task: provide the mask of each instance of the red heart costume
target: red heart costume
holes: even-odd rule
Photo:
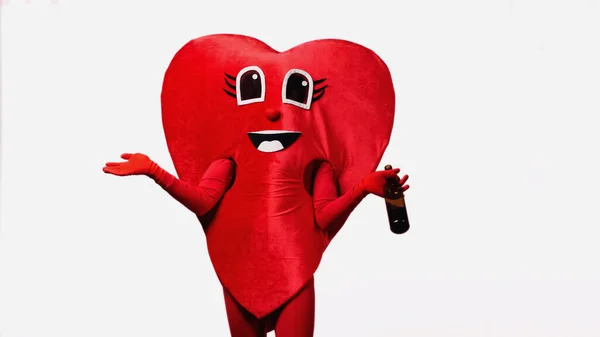
[[[389,142],[393,124],[395,96],[391,76],[385,64],[373,51],[352,42],[331,39],[307,42],[284,52],[277,52],[264,43],[251,37],[224,34],[207,36],[190,41],[177,52],[166,72],[162,92],[162,119],[168,147],[179,177],[175,178],[155,165],[143,172],[151,176],[178,200],[197,214],[206,234],[208,249],[215,270],[229,297],[235,300],[241,309],[260,319],[276,311],[313,283],[312,278],[327,246],[357,204],[370,191],[364,178],[374,172]],[[115,167],[109,173],[124,173]]]

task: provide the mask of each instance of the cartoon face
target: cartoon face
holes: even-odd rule
[[[351,42],[340,40],[318,40],[305,43],[283,52],[276,51],[261,41],[245,36],[224,34],[206,36],[189,42],[177,52],[166,71],[161,98],[163,125],[170,153],[180,179],[196,183],[210,163],[216,159],[226,157],[234,160],[240,171],[265,172],[279,172],[291,177],[301,177],[307,163],[316,160],[328,160],[338,174],[341,191],[376,168],[389,141],[394,120],[395,96],[390,73],[383,61],[369,49]]]
[[[309,73],[300,69],[290,69],[283,78],[281,95],[282,103],[296,106],[306,110],[310,110],[311,104],[317,102],[325,93],[326,86],[324,78],[314,81]],[[265,82],[265,74],[259,66],[247,66],[239,71],[236,77],[225,72],[225,87],[223,91],[231,97],[237,100],[238,106],[264,102],[266,89]],[[297,130],[259,130],[248,132],[249,139],[258,151],[269,153],[284,150],[294,143],[302,133]],[[266,117],[275,123],[280,117],[281,113],[276,110],[271,110]]]

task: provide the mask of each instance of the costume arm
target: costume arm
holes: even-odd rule
[[[123,153],[120,158],[127,160],[124,162],[108,162],[102,170],[106,173],[119,176],[140,175],[145,175],[151,178],[174,198],[198,216],[202,216],[213,208],[218,202],[230,186],[233,179],[235,168],[234,162],[228,159],[220,159],[213,162],[205,172],[198,185],[194,185],[180,180],[163,169],[159,166],[146,155],[139,153]]]
[[[315,213],[315,220],[318,226],[332,237],[340,230],[349,215],[364,198],[371,193],[384,198],[384,188],[388,179],[392,179],[398,182],[398,186],[402,191],[406,191],[410,185],[404,185],[408,178],[406,174],[401,180],[397,175],[400,171],[398,168],[389,170],[377,171],[371,173],[367,175],[358,183],[351,188],[342,195],[338,197],[335,173],[333,167],[328,162],[322,162],[318,168],[313,186],[313,198]]]
[[[317,224],[323,231],[330,232],[338,232],[343,222],[337,221],[340,218],[345,219],[356,207],[368,193],[361,182],[342,195],[338,197],[337,187],[335,173],[333,168],[328,162],[324,162],[318,167],[313,186],[313,198],[315,213],[315,219]]]
[[[222,197],[232,182],[235,168],[233,161],[226,159],[220,159],[213,162],[204,174],[198,185],[194,185],[183,181],[175,177],[155,163],[152,163],[149,176],[160,186],[175,199],[195,214],[199,216],[203,215],[212,209]]]

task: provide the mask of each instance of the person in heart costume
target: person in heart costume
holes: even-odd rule
[[[264,336],[273,329],[278,337],[312,337],[314,328],[314,275],[326,248],[358,203],[369,193],[383,197],[386,179],[395,179],[403,191],[407,191],[406,175],[400,179],[399,170],[375,171],[389,142],[394,119],[395,95],[390,73],[384,62],[370,49],[348,41],[328,39],[307,42],[284,52],[278,52],[259,40],[242,35],[221,34],[202,37],[188,42],[176,53],[165,74],[161,98],[163,126],[169,151],[179,178],[165,171],[144,154],[122,154],[123,162],[108,162],[103,169],[106,173],[122,176],[147,175],[197,216],[205,232],[209,254],[217,275],[223,286],[230,331],[233,337]]]

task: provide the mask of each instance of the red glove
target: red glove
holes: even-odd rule
[[[368,175],[357,185],[361,188],[367,192],[377,195],[384,198],[384,190],[387,179],[393,179],[397,182],[399,186],[402,186],[402,192],[406,191],[409,187],[409,185],[404,185],[408,178],[408,175],[405,175],[401,178],[397,175],[400,171],[399,167],[391,170],[377,171],[372,173]]]
[[[151,169],[153,166],[157,166],[149,157],[143,154],[139,153],[132,154],[130,153],[125,153],[121,155],[121,159],[126,159],[126,162],[107,162],[102,170],[106,173],[112,174],[120,176],[135,175],[150,175]]]
[[[138,175],[145,175],[151,178],[177,200],[187,208],[199,216],[203,215],[215,206],[225,192],[230,186],[232,181],[235,168],[234,164],[231,160],[223,159],[217,160],[212,163],[207,170],[200,181],[199,185],[195,186],[178,179],[160,167],[147,156],[140,153],[131,154],[126,152],[120,157],[128,161],[122,162],[108,162],[103,169],[103,172],[119,176]]]
[[[329,232],[331,237],[338,232],[343,221],[335,221],[339,219],[345,219],[351,213],[364,197],[370,193],[383,197],[384,195],[384,188],[387,179],[393,179],[397,181],[404,191],[409,190],[409,185],[404,185],[408,178],[408,174],[400,179],[397,175],[400,171],[398,168],[390,170],[372,172],[363,178],[361,182],[356,185],[342,196],[338,197],[335,187],[335,174],[330,164],[324,161],[318,169],[313,189],[313,193],[316,223],[323,230]]]

